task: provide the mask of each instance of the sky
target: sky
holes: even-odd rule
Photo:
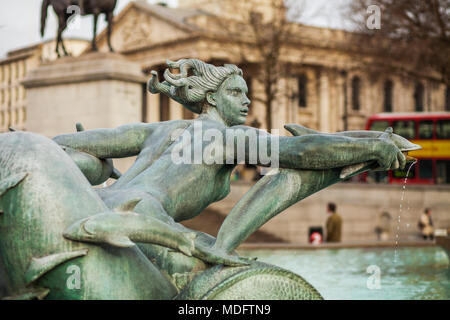
[[[43,39],[41,39],[40,32],[40,11],[42,0],[0,0],[0,58],[4,57],[8,51],[35,44],[43,40],[52,39],[56,37],[57,25],[56,16],[51,8],[47,17],[46,30]],[[302,0],[306,3],[300,22],[307,24],[321,27],[338,28],[346,28],[348,27],[341,15],[342,9],[350,0]],[[69,29],[64,32],[63,37],[72,37],[84,39],[91,39],[92,35],[92,16],[77,18]],[[119,0],[115,13],[116,14],[131,1],[129,0]],[[106,26],[103,17],[99,19],[98,33]],[[179,0],[167,0],[169,6],[176,6]],[[158,2],[158,0],[149,0],[146,2],[153,3]]]

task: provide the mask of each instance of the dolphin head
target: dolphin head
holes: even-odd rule
[[[85,241],[89,242],[94,241],[95,237],[94,238],[95,233],[92,229],[91,231],[87,225],[88,221],[89,223],[90,218],[85,218],[74,223],[70,226],[63,232],[63,236],[68,239],[70,240],[81,241]]]
[[[121,227],[119,214],[109,213],[102,213],[76,222],[67,228],[63,233],[64,237],[70,240],[85,242],[100,243],[105,243],[117,247],[127,248],[132,247],[135,245],[129,238],[128,236],[121,231]]]

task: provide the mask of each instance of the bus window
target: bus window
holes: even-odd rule
[[[430,159],[420,159],[418,164],[419,166],[419,178],[421,179],[428,180],[433,178],[432,167],[432,160]]]
[[[389,126],[389,122],[387,121],[374,121],[371,123],[370,130],[377,131],[383,131]]]
[[[366,181],[370,183],[388,183],[389,181],[388,172],[386,171],[369,171],[367,174],[367,176]]]
[[[450,139],[450,120],[439,120],[437,121],[436,134],[436,138],[439,139]]]
[[[419,129],[418,133],[419,135],[419,139],[432,139],[433,137],[433,121],[431,120],[427,120],[425,121],[420,121],[419,125]]]
[[[450,184],[450,160],[437,160],[436,163],[437,176],[436,179],[437,184]]]
[[[407,139],[415,139],[415,121],[409,120],[400,120],[394,122],[394,133],[403,137]]]
[[[406,176],[409,166],[405,166],[405,168],[392,171],[392,177],[395,179],[404,179]],[[413,166],[409,172],[408,178],[412,179],[415,178],[415,166]]]

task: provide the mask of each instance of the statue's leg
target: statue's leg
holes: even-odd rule
[[[111,38],[113,23],[113,12],[109,12],[107,13],[106,14],[106,20],[108,24],[107,29],[107,39],[108,45],[110,52],[114,52],[114,51],[113,47],[112,49]]]
[[[62,36],[63,31],[64,31],[67,26],[67,20],[65,16],[59,16],[58,36],[59,37],[58,40],[60,43],[63,50],[64,55],[68,57],[68,53],[65,47],[64,42]]]
[[[96,38],[97,29],[98,15],[99,15],[98,13],[94,13],[93,33],[92,45],[92,49],[93,51],[97,51]]]
[[[279,172],[273,175],[266,175],[255,184],[239,201],[228,215],[220,228],[214,248],[221,251],[230,252],[234,250],[254,232],[273,217],[297,202],[320,190],[340,181],[340,175],[341,169],[319,170],[301,170],[279,169]]]
[[[59,25],[57,31],[57,35],[56,46],[55,51],[59,59],[59,57],[61,57],[60,51],[59,50],[60,44],[62,40],[62,33],[63,29],[61,27],[61,19],[59,19]]]

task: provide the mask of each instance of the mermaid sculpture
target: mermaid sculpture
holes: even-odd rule
[[[155,71],[148,83],[149,92],[167,95],[198,115],[196,119],[149,123],[127,124],[114,129],[83,130],[79,125],[78,132],[57,136],[52,139],[24,131],[0,134],[0,277],[4,279],[3,290],[5,298],[30,299],[321,299],[321,295],[300,276],[286,270],[250,259],[242,258],[234,251],[245,239],[267,221],[291,205],[319,190],[356,174],[372,169],[385,170],[403,168],[407,159],[404,153],[420,148],[392,132],[354,131],[326,135],[297,125],[285,126],[293,137],[276,137],[255,128],[244,126],[250,102],[246,95],[248,90],[240,69],[234,65],[214,66],[195,59],[184,59],[177,62],[168,62],[169,68],[180,70],[176,74],[167,69],[164,75],[165,81],[160,83]],[[232,210],[221,227],[217,238],[182,226],[179,222],[195,217],[210,204],[223,198],[229,193],[231,172],[240,161],[274,168],[272,174],[266,175],[251,188]],[[110,159],[137,156],[134,165],[120,177]],[[104,188],[91,188],[111,177],[117,178],[116,183]],[[273,151],[269,163],[259,150],[262,146]],[[182,150],[184,162],[174,157]],[[200,149],[201,159],[196,158]]]

